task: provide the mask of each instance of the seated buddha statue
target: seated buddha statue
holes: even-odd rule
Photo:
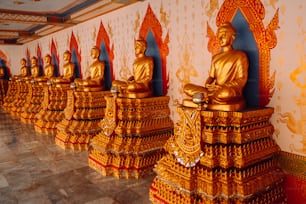
[[[125,81],[114,80],[112,84],[112,88],[111,88],[113,92],[119,92],[119,97],[136,98],[143,98],[152,96],[152,92],[151,83],[153,75],[153,71],[154,65],[153,59],[151,57],[144,55],[147,47],[147,42],[143,39],[139,39],[134,41],[136,59],[134,60],[133,67],[133,75],[131,76]]]
[[[236,111],[245,108],[246,104],[243,95],[243,90],[248,78],[248,68],[249,64],[247,56],[244,52],[233,49],[232,45],[235,39],[236,33],[235,29],[230,22],[226,22],[219,26],[217,33],[217,37],[221,48],[221,52],[213,56],[210,69],[209,74],[204,86],[205,87],[193,84],[186,84],[184,87],[184,92],[189,96],[193,97],[193,101],[187,100],[183,100],[183,105],[192,106],[198,103],[204,103],[207,105],[207,109],[226,111]]]
[[[35,79],[35,81],[40,82],[45,82],[49,79],[54,76],[54,66],[55,65],[51,64],[51,55],[47,54],[44,58],[45,67],[44,68],[44,76],[38,77]]]
[[[31,77],[34,78],[38,77],[40,74],[40,68],[38,64],[38,60],[34,55],[31,59]]]
[[[49,84],[53,84],[56,86],[61,86],[61,84],[66,84],[70,85],[70,84],[73,80],[74,77],[75,67],[74,63],[71,62],[71,55],[70,51],[66,50],[63,55],[64,62],[63,69],[63,75],[58,77],[52,77],[49,82]]]
[[[21,66],[20,70],[19,75],[14,75],[12,78],[12,80],[16,80],[20,79],[19,80],[27,76],[28,76],[29,72],[28,74],[28,67],[26,66],[27,62],[25,58],[22,58],[20,61]]]
[[[24,80],[27,82],[34,82],[34,78],[37,78],[38,77],[40,73],[40,69],[39,67],[37,58],[34,55],[31,59],[31,75],[29,76],[24,77]]]
[[[86,78],[84,79],[76,79],[74,80],[75,86],[77,91],[99,91],[104,90],[104,86],[103,82],[104,76],[104,70],[105,66],[104,62],[99,60],[100,52],[99,48],[94,46],[91,50],[91,56],[93,60],[93,61],[89,68],[86,72]]]

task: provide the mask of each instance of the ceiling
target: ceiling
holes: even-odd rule
[[[0,45],[6,44],[21,45],[66,28],[72,26],[76,25],[90,19],[123,7],[142,0],[0,0]]]

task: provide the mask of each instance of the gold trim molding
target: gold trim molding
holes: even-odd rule
[[[301,155],[294,154],[287,152],[281,151],[278,158],[281,168],[288,174],[298,178],[301,179],[306,180],[306,176],[305,172],[306,166],[306,157]]]

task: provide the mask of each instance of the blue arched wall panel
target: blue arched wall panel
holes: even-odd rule
[[[154,62],[154,69],[153,74],[152,85],[154,96],[162,96],[163,94],[163,90],[162,71],[162,65],[160,53],[158,46],[155,39],[154,35],[151,30],[148,31],[146,42],[147,40],[147,46],[146,55],[152,57]]]
[[[105,63],[104,76],[105,90],[110,90],[112,83],[112,76],[109,57],[106,47],[106,46],[104,41],[102,41],[100,45],[100,54],[99,59]]]
[[[236,29],[237,34],[233,46],[236,49],[244,51],[247,55],[249,60],[248,81],[244,90],[244,95],[248,106],[259,106],[259,57],[258,48],[252,32],[250,31],[248,23],[243,15],[240,10],[238,10],[232,22],[233,25]]]

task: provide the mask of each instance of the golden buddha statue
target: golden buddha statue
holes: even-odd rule
[[[24,77],[23,79],[27,82],[35,83],[34,82],[34,78],[37,78],[38,77],[40,73],[40,69],[38,65],[38,61],[36,57],[34,55],[31,59],[31,75],[29,76]]]
[[[38,61],[36,57],[34,55],[31,59],[31,77],[34,78],[38,77],[40,73],[40,69],[38,65]]]
[[[28,67],[26,66],[27,62],[25,58],[22,58],[20,61],[21,66],[19,75],[14,75],[12,79],[13,80],[15,80],[23,78],[27,76],[28,76],[29,72],[28,74]]]
[[[53,64],[51,64],[51,59],[52,59],[51,55],[47,54],[44,58],[45,65],[44,70],[45,77],[50,79],[50,78],[54,76],[54,69],[55,69]]]
[[[151,57],[144,55],[147,47],[147,42],[143,39],[139,39],[135,41],[135,52],[136,58],[133,64],[133,76],[131,76],[125,81],[114,80],[112,84],[112,91],[119,92],[119,97],[136,98],[143,98],[147,97],[152,96],[152,92],[151,83],[153,75],[153,71],[154,65],[153,59]]]
[[[65,61],[63,68],[63,75],[58,77],[54,77],[50,79],[50,83],[53,84],[57,85],[57,83],[60,87],[60,84],[69,84],[73,81],[75,69],[75,67],[74,63],[71,62],[71,55],[70,51],[66,50],[63,55],[64,63]]]
[[[54,66],[55,65],[51,64],[51,55],[47,54],[44,58],[45,67],[44,68],[44,76],[38,77],[35,79],[35,81],[40,82],[45,82],[49,79],[54,76]]]
[[[211,67],[209,72],[209,76],[205,83],[205,87],[193,84],[186,84],[184,87],[184,92],[189,96],[193,97],[193,102],[185,99],[182,104],[186,106],[197,107],[197,103],[204,103],[207,105],[207,109],[213,110],[232,111],[236,111],[245,108],[246,104],[243,95],[243,90],[248,78],[248,68],[249,64],[247,56],[244,52],[233,49],[232,44],[234,42],[236,33],[235,29],[230,22],[223,23],[218,29],[217,36],[222,51],[212,57]]]
[[[105,66],[104,62],[99,60],[100,52],[99,48],[95,46],[91,50],[91,56],[93,60],[93,61],[89,68],[86,72],[86,77],[84,80],[80,79],[75,79],[74,81],[76,88],[77,91],[99,91],[104,90],[104,86],[103,82],[104,78],[104,70]]]

